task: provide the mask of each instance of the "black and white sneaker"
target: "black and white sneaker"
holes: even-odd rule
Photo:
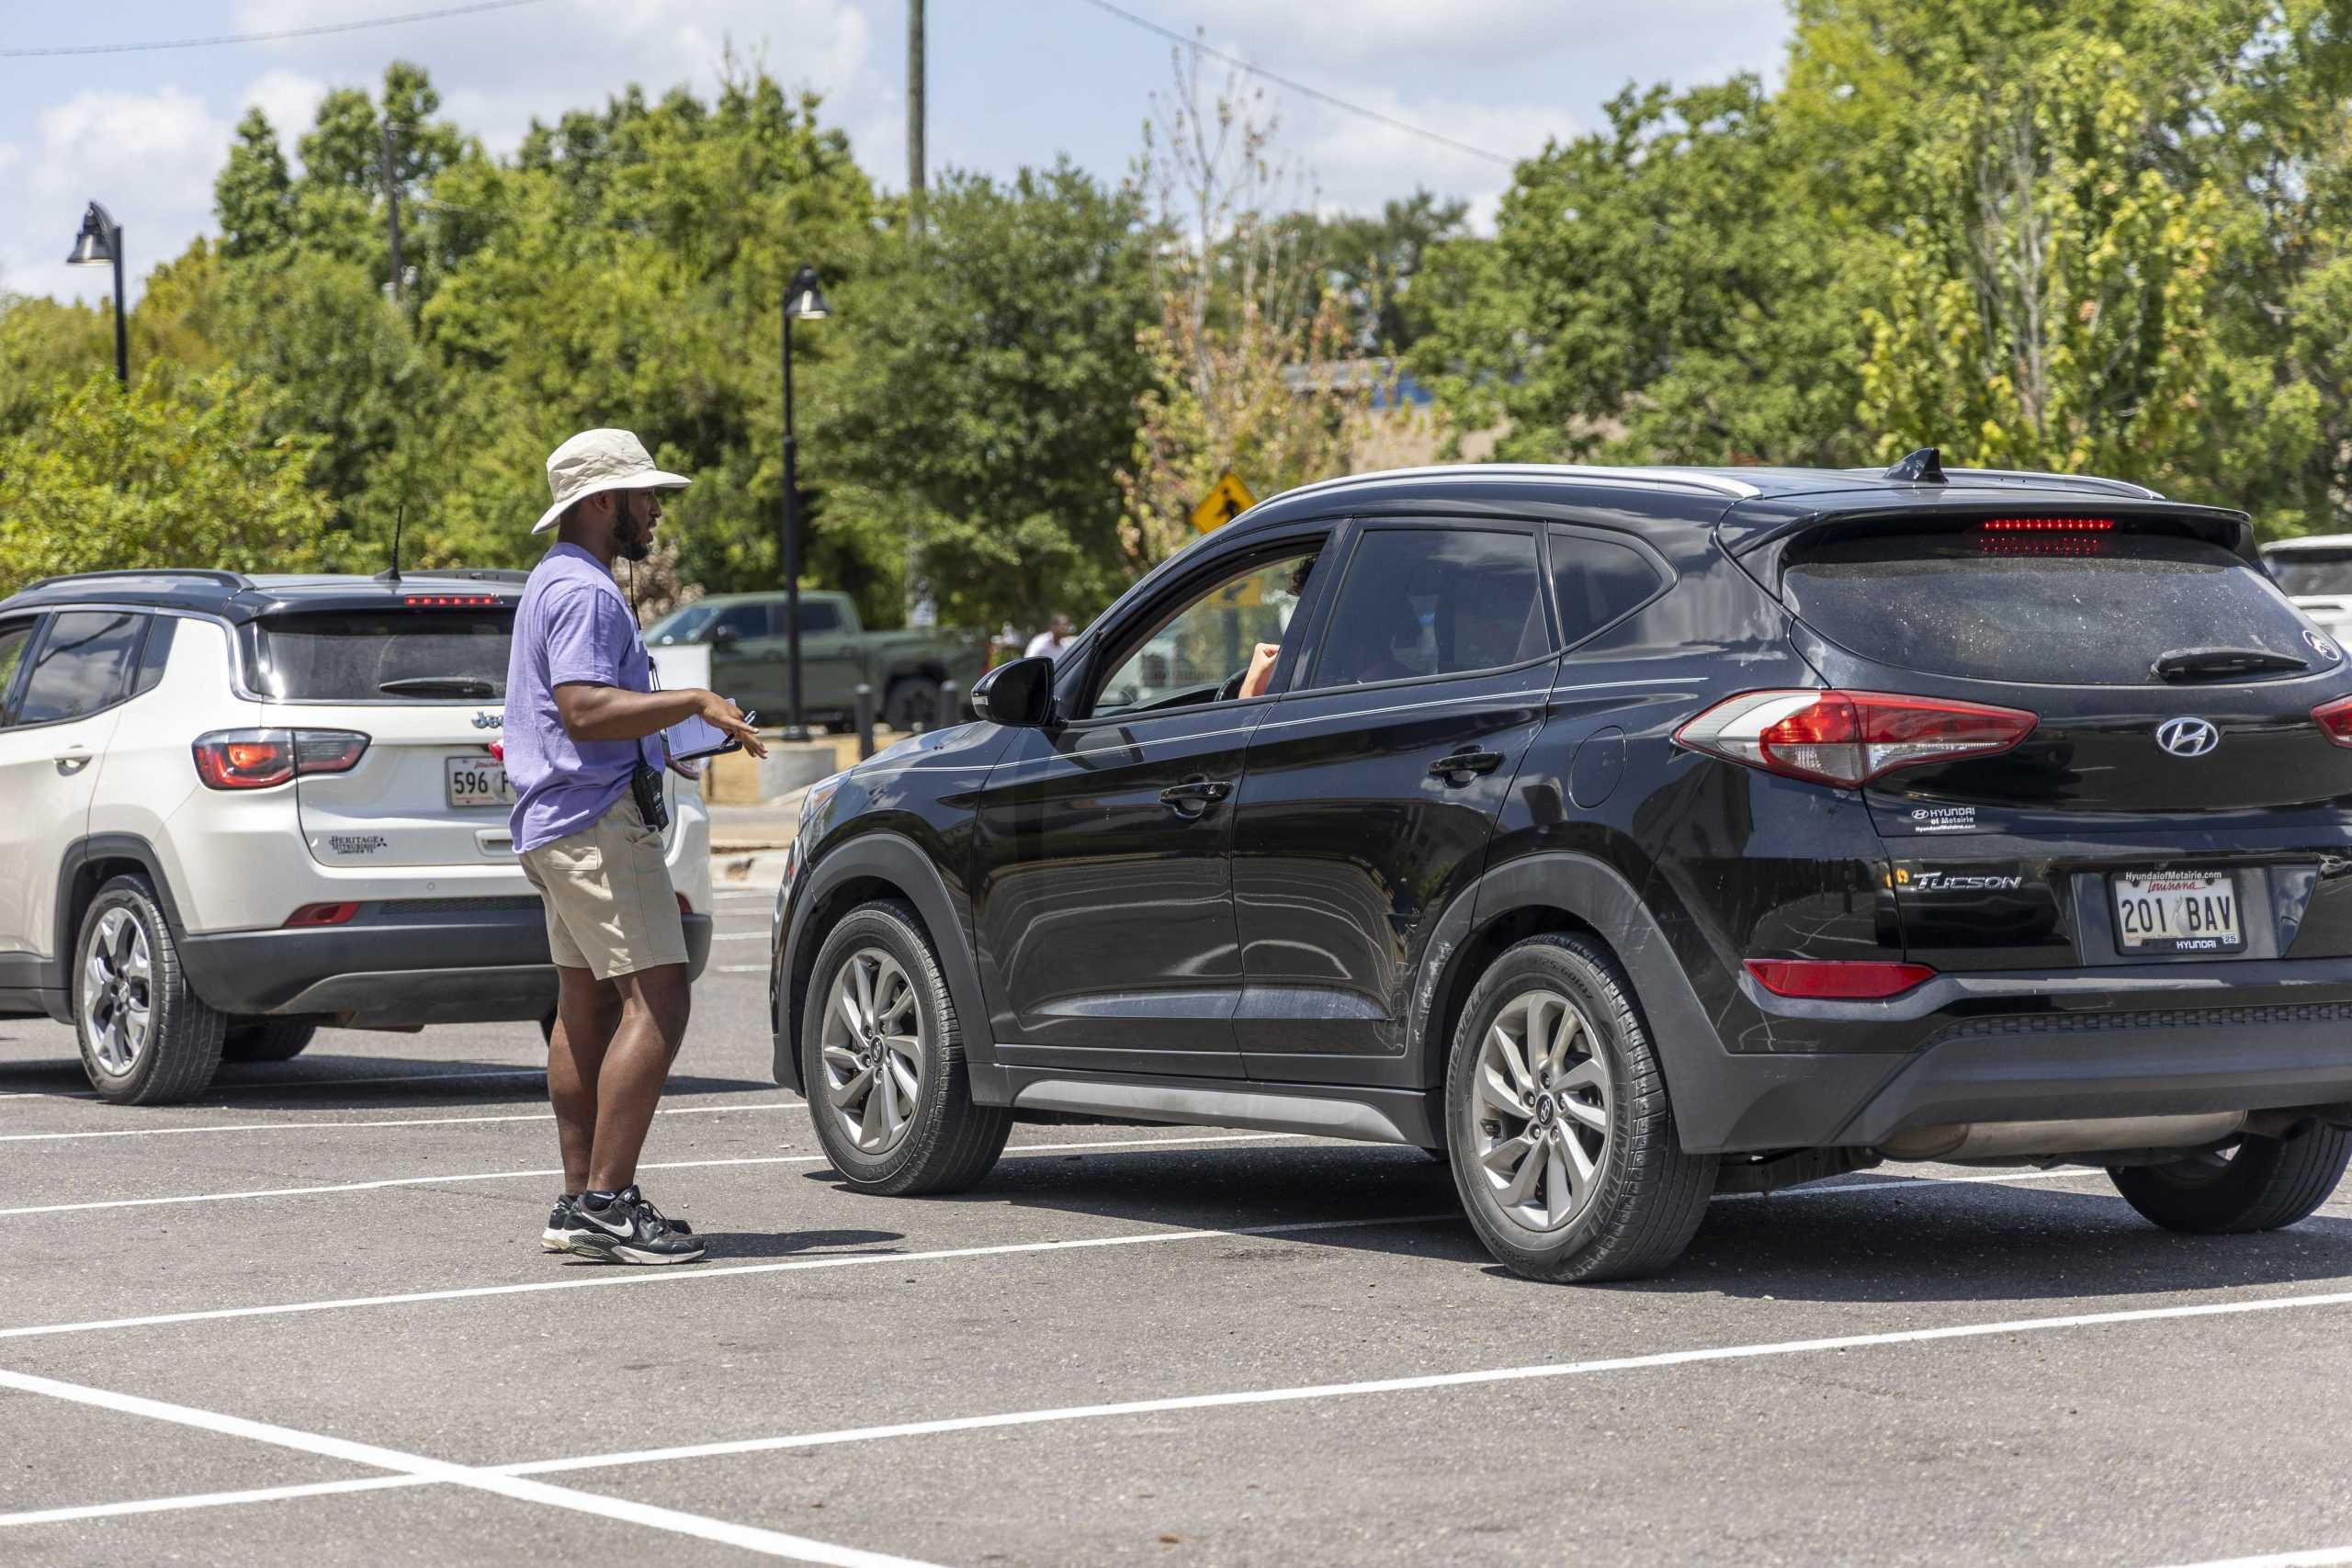
[[[633,1186],[609,1197],[587,1192],[572,1209],[577,1227],[567,1249],[574,1255],[601,1261],[639,1265],[665,1265],[700,1260],[706,1252],[701,1241],[662,1218]]]
[[[569,1252],[571,1242],[583,1228],[575,1213],[580,1194],[560,1194],[551,1209],[547,1226],[542,1235],[543,1250],[552,1253]]]

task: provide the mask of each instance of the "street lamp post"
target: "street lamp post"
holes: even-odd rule
[[[119,383],[128,389],[127,332],[125,319],[122,230],[99,203],[93,201],[88,205],[78,237],[67,260],[67,265],[112,265],[117,367]]]
[[[794,423],[793,363],[793,325],[795,319],[821,320],[830,314],[813,265],[803,264],[792,277],[784,299],[782,334],[784,440],[784,566],[786,582],[786,608],[789,668],[789,699],[786,739],[797,740],[808,739],[804,719],[799,588],[801,570],[800,507],[797,476],[797,443]]]

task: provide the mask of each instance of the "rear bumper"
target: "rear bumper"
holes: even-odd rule
[[[1795,1004],[1808,1016],[1831,1009],[1861,1034],[1871,1009],[1883,1010],[1890,1035],[1913,1049],[1721,1055],[1718,1081],[1693,1097],[1721,1108],[1712,1125],[1685,1127],[1690,1147],[1725,1150],[1874,1145],[1908,1128],[1973,1122],[2042,1121],[2352,1106],[2352,959],[2184,966],[2145,979],[2090,974],[1975,976],[1937,996],[1907,995],[1886,1003]]]
[[[428,1024],[543,1019],[554,1007],[558,977],[548,949],[544,913],[536,897],[498,901],[508,906],[435,917],[409,912],[371,916],[366,910],[350,925],[311,930],[261,930],[182,936],[179,945],[192,987],[210,1007],[239,1015],[322,1016],[347,1026],[400,1028]],[[699,976],[708,960],[712,925],[707,914],[684,917],[691,975]]]

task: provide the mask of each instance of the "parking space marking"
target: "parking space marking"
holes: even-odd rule
[[[1410,1225],[1461,1219],[1458,1212],[1144,1233],[921,1251],[831,1255],[771,1263],[591,1273],[587,1278],[548,1280],[299,1303],[197,1310],[71,1323],[0,1328],[0,1340],[575,1290],[715,1280],[748,1276],[831,1269],[1002,1257],[1247,1236],[1277,1236],[1322,1231]]]
[[[720,942],[734,941],[740,942],[748,941],[765,940],[766,933],[760,931],[737,933],[717,933],[712,940]]]
[[[0,1515],[0,1528],[66,1523],[130,1515],[224,1506],[345,1493],[393,1489],[435,1483],[435,1477],[401,1473],[314,1483],[56,1507]]]
[[[707,972],[718,974],[768,974],[771,967],[768,964],[711,964]]]
[[[0,1370],[0,1387],[354,1463],[429,1483],[445,1483],[725,1544],[779,1559],[845,1568],[926,1568],[910,1560],[565,1487],[436,1460],[399,1450],[124,1393]]]
[[[200,1105],[213,1094],[295,1089],[334,1088],[479,1078],[544,1077],[546,1069],[542,1068],[480,1069],[443,1073],[409,1073],[356,1077],[320,1076],[289,1079],[215,1081],[194,1103]],[[101,1098],[94,1089],[62,1089],[0,1094],[0,1099],[25,1098],[94,1100]]]
[[[1192,1410],[1290,1403],[1553,1379],[1748,1359],[2169,1320],[2352,1305],[2352,1291],[2319,1294],[2136,1309],[1701,1348],[1578,1361],[1040,1409],[534,1461],[495,1468],[502,1473],[524,1475],[650,1464],[673,1461],[873,1441],[891,1438]],[[2248,1568],[2248,1564],[2208,1564],[2203,1568]],[[2256,1559],[2251,1562],[2290,1562],[2295,1559]]]
[[[2184,1566],[2184,1568],[2335,1568],[2352,1563],[2352,1545],[2216,1561]]]
[[[233,1124],[199,1124],[158,1128],[140,1128],[0,1134],[0,1142],[62,1141],[90,1139],[244,1132],[272,1132],[342,1128],[401,1128],[435,1125],[553,1121],[552,1111],[427,1118],[288,1122]],[[762,1111],[795,1109],[806,1103],[796,1097],[782,1102],[723,1106],[664,1107],[655,1112],[659,1115],[710,1114],[735,1111]]]
[[[386,1179],[300,1187],[36,1205],[0,1209],[0,1218],[100,1210],[366,1191],[391,1188],[504,1179],[561,1178],[561,1168],[553,1168]],[[1187,1137],[1090,1141],[1008,1146],[1003,1157],[1014,1159],[1049,1152],[1128,1149],[1300,1139],[1306,1134],[1249,1133]],[[798,1163],[831,1164],[830,1156],[754,1156],[639,1164],[639,1172]]]

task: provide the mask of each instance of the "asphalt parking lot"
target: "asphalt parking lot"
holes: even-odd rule
[[[2293,1232],[2216,1241],[2164,1235],[2135,1218],[2099,1175],[1894,1168],[1774,1198],[1719,1198],[1688,1258],[1659,1280],[1581,1290],[1526,1284],[1491,1265],[1458,1215],[1445,1170],[1411,1150],[1191,1129],[1023,1128],[993,1178],[960,1199],[884,1200],[845,1190],[819,1155],[802,1106],[770,1085],[762,1005],[765,897],[730,895],[688,1045],[642,1172],[650,1196],[709,1235],[711,1261],[692,1269],[623,1271],[543,1254],[536,1239],[557,1180],[532,1027],[327,1034],[295,1062],[229,1069],[198,1106],[119,1110],[89,1099],[63,1028],[0,1021],[0,1563],[730,1562],[757,1555],[822,1563],[2067,1562],[2134,1567],[2235,1560],[2352,1562],[2352,1188]]]

